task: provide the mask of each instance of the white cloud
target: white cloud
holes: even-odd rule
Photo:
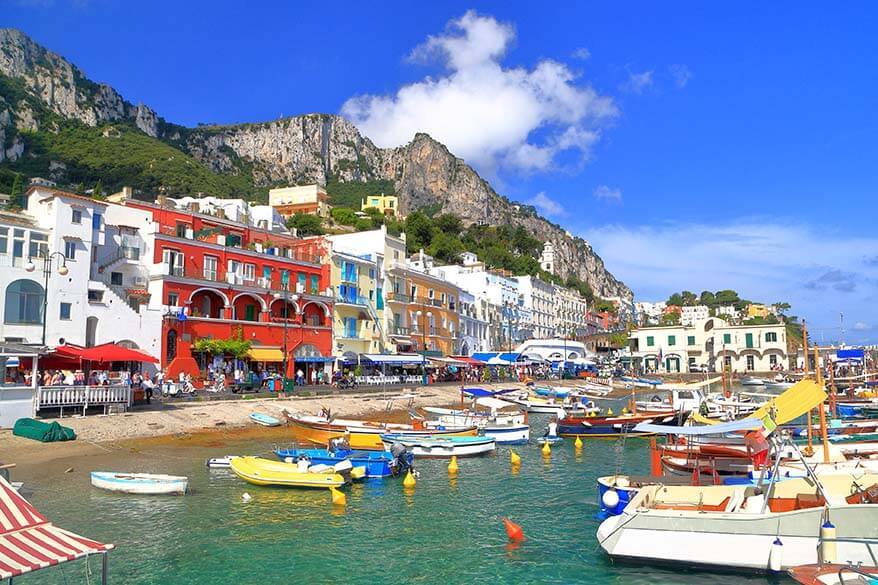
[[[594,198],[610,201],[621,202],[622,196],[621,190],[617,188],[611,188],[605,185],[600,185],[594,189],[593,194]]]
[[[566,212],[562,204],[552,199],[543,192],[539,192],[533,197],[526,202],[526,203],[535,207],[546,216],[559,216],[566,215]]]
[[[584,47],[580,47],[574,51],[571,55],[573,58],[581,60],[587,60],[591,57],[591,53],[588,49]]]
[[[426,132],[449,147],[452,152],[490,173],[504,167],[522,171],[542,171],[552,167],[558,154],[565,151],[573,151],[586,161],[593,145],[599,139],[601,126],[617,115],[618,110],[612,98],[600,95],[566,65],[555,60],[542,60],[530,69],[520,67],[504,68],[501,61],[515,38],[515,29],[510,25],[470,11],[450,23],[444,33],[430,37],[411,52],[412,61],[439,60],[446,70],[439,78],[428,77],[400,88],[392,95],[364,95],[350,98],[340,110],[380,147],[391,147],[406,143],[419,131]]]
[[[677,88],[680,89],[684,88],[693,77],[691,70],[686,65],[680,64],[675,64],[668,67],[671,75]]]
[[[613,274],[631,286],[638,298],[645,300],[659,300],[676,291],[734,289],[747,298],[768,302],[786,301],[792,304],[791,313],[808,319],[810,330],[828,341],[836,339],[839,333],[838,315],[841,311],[854,322],[871,322],[878,297],[878,267],[862,264],[862,250],[878,249],[878,238],[853,236],[819,227],[776,220],[751,219],[709,224],[668,223],[650,226],[626,226],[614,225],[584,230],[579,234],[593,245]],[[872,329],[846,335],[847,342],[875,342],[878,331]],[[809,288],[805,283],[818,283]]]
[[[861,321],[857,321],[853,326],[854,331],[867,331],[871,329],[870,325]]]
[[[637,94],[641,94],[645,89],[653,84],[653,70],[649,70],[641,73],[629,73],[628,79],[620,87],[621,90]]]

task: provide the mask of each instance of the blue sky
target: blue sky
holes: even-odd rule
[[[847,342],[878,342],[878,235],[875,230],[878,136],[878,6],[865,1],[831,6],[815,3],[580,3],[564,6],[541,3],[307,3],[159,2],[148,5],[104,1],[0,0],[0,25],[17,27],[80,66],[90,78],[113,85],[131,101],[147,103],[170,121],[181,123],[258,121],[309,112],[344,112],[381,146],[406,142],[415,129],[427,130],[476,167],[508,198],[537,203],[550,218],[589,240],[613,272],[646,301],[666,297],[671,291],[734,288],[751,299],[791,301],[794,313],[807,317],[819,340],[838,339],[843,312]]]

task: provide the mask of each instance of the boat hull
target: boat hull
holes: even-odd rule
[[[310,422],[299,419],[289,418],[289,425],[293,432],[293,437],[297,442],[326,447],[332,439],[341,438],[347,434],[349,444],[352,450],[373,450],[384,451],[385,447],[380,435],[387,433],[389,429],[377,427],[373,428],[338,425],[328,423]],[[406,434],[414,436],[474,436],[478,433],[476,427],[466,427],[462,429],[448,430],[441,429],[425,430],[404,430]]]
[[[274,451],[278,458],[284,462],[288,457],[295,461],[299,456],[305,456],[314,464],[320,464],[333,466],[341,461],[349,460],[354,467],[363,467],[367,478],[382,478],[392,475],[391,463],[394,457],[389,453],[384,451],[380,452],[374,451],[343,451],[332,453],[325,449],[278,449]]]
[[[231,462],[230,469],[241,479],[254,485],[306,488],[321,488],[340,487],[346,483],[344,477],[337,473],[320,473],[300,472],[296,465],[255,457],[236,457]]]
[[[633,428],[638,424],[646,422],[656,424],[672,424],[680,420],[685,420],[685,414],[677,413],[650,413],[650,414],[613,417],[567,417],[558,421],[558,434],[563,437],[613,437],[625,434],[632,436],[647,436],[654,433],[633,432]]]
[[[262,426],[272,427],[281,426],[281,421],[271,416],[260,413],[251,413],[249,417],[251,421]]]
[[[388,449],[395,443],[403,444],[416,458],[436,458],[465,457],[485,454],[495,451],[496,443],[494,439],[489,437],[479,438],[474,438],[467,440],[453,440],[456,438],[433,438],[421,440],[393,435],[385,435],[383,440]]]
[[[93,486],[107,491],[140,495],[184,495],[188,490],[188,478],[180,476],[171,476],[147,474],[102,472],[92,472],[90,478]]]
[[[642,562],[759,572],[769,572],[769,556],[776,537],[782,542],[781,571],[800,565],[816,563],[820,528],[826,508],[819,507],[774,514],[701,514],[689,511],[629,510],[630,506],[622,514],[607,519],[599,527],[597,536],[602,549],[614,559]],[[875,538],[878,534],[878,507],[870,505],[829,506],[829,516],[837,527],[839,538]],[[862,545],[838,542],[838,558],[871,564],[868,550]]]
[[[497,444],[523,444],[528,442],[530,437],[530,427],[527,425],[489,425],[483,428],[484,436],[494,438]]]

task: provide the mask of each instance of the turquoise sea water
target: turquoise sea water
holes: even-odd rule
[[[572,440],[554,447],[550,461],[544,461],[535,444],[512,447],[523,459],[519,473],[511,473],[508,447],[500,447],[494,456],[460,460],[457,479],[449,478],[444,460],[417,460],[420,477],[414,492],[407,494],[400,480],[373,480],[347,488],[347,508],[333,508],[327,492],[252,486],[237,479],[228,470],[208,470],[203,463],[208,456],[269,453],[271,441],[232,442],[217,448],[160,446],[114,460],[116,471],[145,471],[189,475],[192,493],[183,497],[143,497],[111,494],[90,487],[86,470],[28,482],[30,500],[60,526],[118,546],[110,555],[110,583],[130,585],[152,584],[397,583],[527,583],[736,584],[751,581],[766,583],[766,579],[615,565],[606,559],[596,541],[596,476],[616,472],[617,441],[588,440],[580,456],[575,456]],[[48,569],[16,580],[20,584],[98,583],[100,562],[97,558]],[[642,439],[627,439],[623,452],[623,471],[640,474],[648,472],[647,442]],[[506,516],[522,525],[527,540],[518,547],[508,545],[501,519]],[[245,491],[253,496],[248,504],[241,501]],[[534,428],[544,429],[543,421],[535,420]]]

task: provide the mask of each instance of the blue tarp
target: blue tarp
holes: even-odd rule
[[[838,359],[864,359],[864,349],[839,349],[836,354]]]

